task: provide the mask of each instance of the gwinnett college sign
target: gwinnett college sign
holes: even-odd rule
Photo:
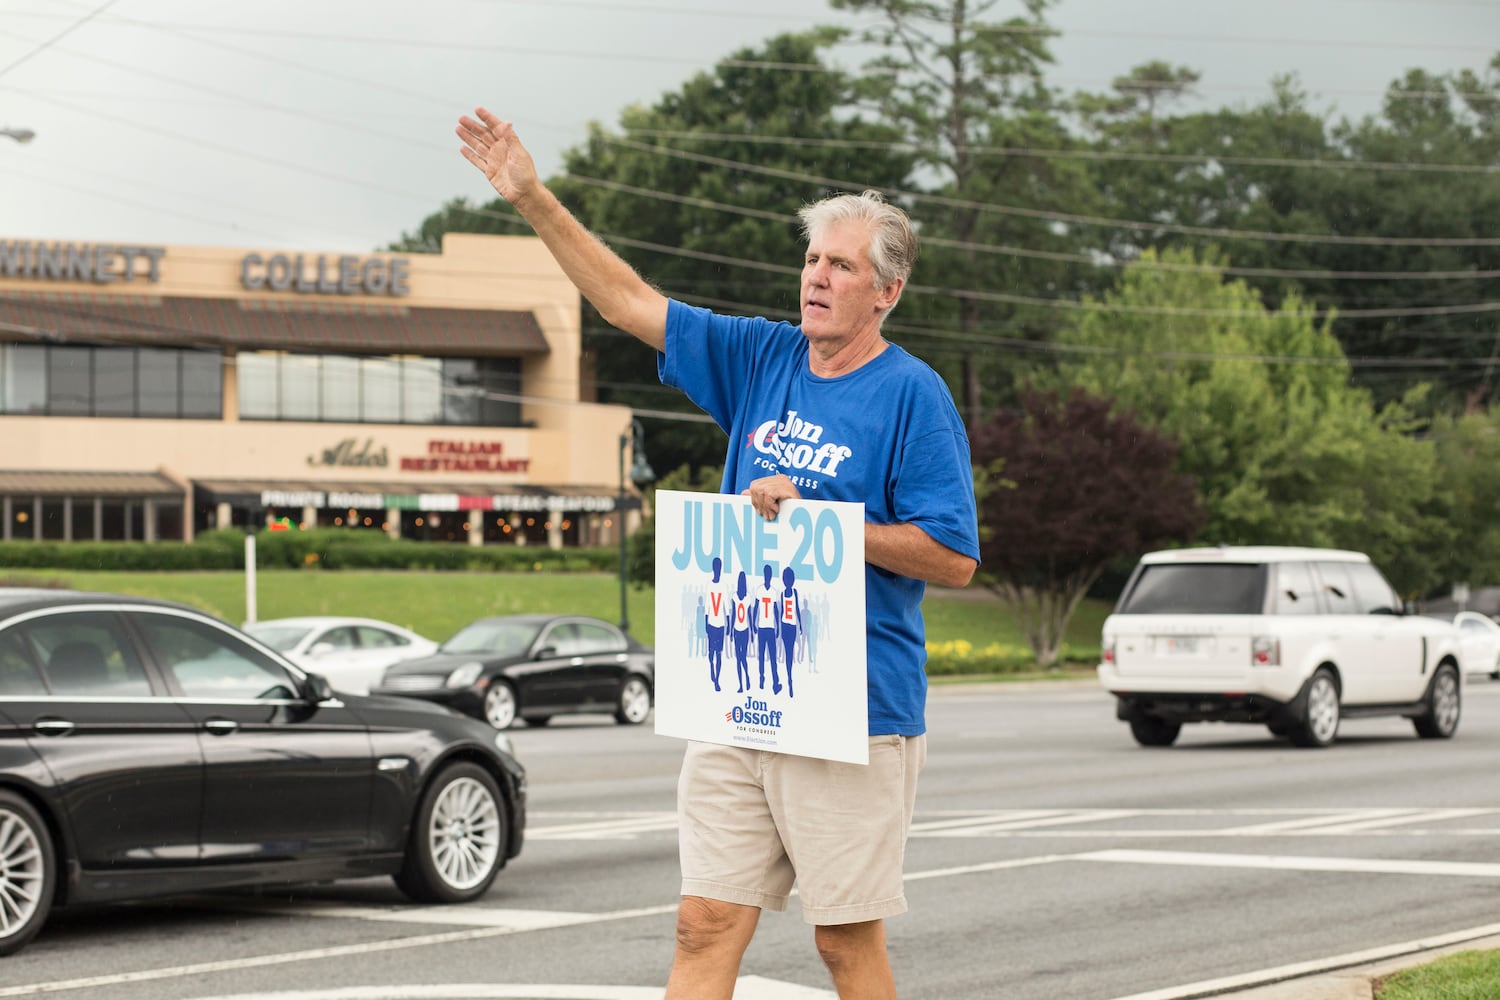
[[[360,257],[352,255],[248,254],[241,258],[239,269],[241,286],[250,291],[269,291],[319,295],[377,295],[399,297],[410,295],[410,261],[402,257]],[[104,284],[139,281],[160,283],[166,247],[103,243],[0,241],[0,277],[57,282]]]

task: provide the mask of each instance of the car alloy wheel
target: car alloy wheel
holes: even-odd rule
[[[1412,720],[1419,737],[1430,739],[1449,739],[1457,730],[1461,713],[1461,693],[1457,671],[1450,666],[1442,665],[1434,676],[1426,702],[1426,712]]]
[[[1333,742],[1339,728],[1341,713],[1338,687],[1331,672],[1320,667],[1308,682],[1302,720],[1290,733],[1296,745],[1307,747],[1326,747]]]
[[[651,694],[646,681],[638,675],[632,675],[626,678],[620,693],[615,717],[618,723],[636,725],[645,721],[651,709]]]
[[[484,696],[484,717],[494,728],[504,730],[513,725],[517,716],[517,704],[514,690],[505,681],[495,679]]]
[[[496,782],[485,770],[471,763],[456,763],[441,771],[424,795],[413,825],[412,837],[401,872],[396,877],[398,888],[415,900],[430,902],[459,902],[475,898],[487,890],[501,867],[505,840],[505,818]]]
[[[0,791],[0,955],[8,955],[22,948],[39,930],[50,911],[55,885],[55,864],[51,841],[43,821],[31,804],[13,793]]]

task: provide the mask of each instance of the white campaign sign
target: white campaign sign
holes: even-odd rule
[[[662,490],[656,493],[655,727],[661,735],[863,764],[868,762],[864,536],[863,504],[795,500],[782,502],[777,518],[768,521],[756,513],[747,497]]]

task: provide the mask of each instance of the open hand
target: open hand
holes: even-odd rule
[[[456,133],[466,145],[460,150],[467,159],[482,171],[500,196],[514,205],[538,183],[536,171],[530,155],[515,134],[512,124],[502,120],[485,108],[479,107],[475,112],[477,119],[464,115],[460,117]]]

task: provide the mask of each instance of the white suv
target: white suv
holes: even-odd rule
[[[1259,723],[1300,746],[1321,747],[1334,741],[1342,717],[1398,715],[1410,718],[1421,738],[1449,738],[1459,726],[1463,681],[1456,628],[1450,623],[1406,612],[1398,594],[1364,554],[1342,550],[1253,546],[1182,549],[1149,553],[1141,558],[1103,629],[1100,681],[1117,699],[1117,714],[1142,746],[1171,746],[1184,723],[1206,721]]]

